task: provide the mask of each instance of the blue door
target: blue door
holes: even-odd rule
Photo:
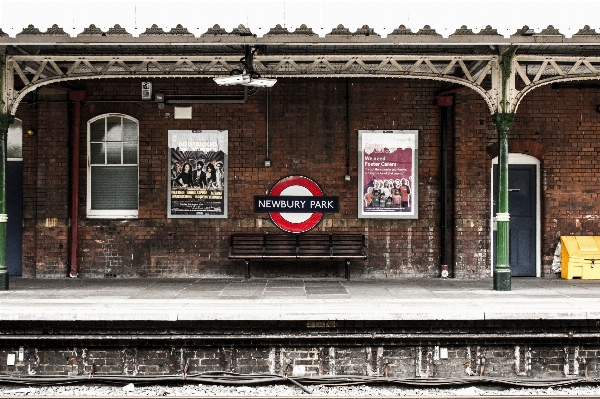
[[[20,276],[22,273],[22,188],[23,184],[22,173],[22,161],[7,161],[6,179],[7,211],[8,218],[7,227],[7,247],[6,258],[9,275],[14,276]]]
[[[509,184],[509,212],[510,216],[509,229],[509,263],[512,276],[536,276],[536,238],[537,231],[536,226],[537,204],[536,200],[537,188],[537,165],[527,164],[509,164],[508,180]],[[494,164],[493,177],[494,216],[497,212],[498,174],[498,166]],[[494,250],[494,266],[496,263],[496,231],[494,230],[493,240]]]
[[[14,276],[18,276],[22,275],[22,232],[23,216],[22,212],[23,192],[23,171],[22,148],[22,122],[16,118],[14,122],[9,128],[7,138],[6,188],[6,207],[8,220],[7,225],[6,259],[9,275]]]

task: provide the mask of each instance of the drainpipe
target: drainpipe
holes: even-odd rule
[[[447,155],[448,150],[447,133],[447,119],[448,107],[452,106],[453,102],[453,97],[449,95],[442,95],[435,98],[441,112],[441,161],[441,207],[440,211],[441,215],[441,229],[440,234],[441,248],[440,253],[441,277],[445,278],[449,277],[448,258],[447,254],[448,252],[448,221],[447,208],[448,192],[447,188],[448,184],[447,179],[448,164]]]
[[[81,108],[81,101],[85,100],[86,95],[84,91],[69,91],[69,100],[73,101],[72,128],[71,179],[71,214],[70,237],[70,271],[69,276],[73,278],[77,277],[79,268],[77,259],[78,245],[78,224],[79,192],[79,168],[80,146],[80,130]]]
[[[257,87],[253,90],[249,91],[247,86],[244,86],[243,90],[243,94],[235,95],[189,95],[165,94],[165,103],[168,104],[244,104],[248,101],[248,96],[256,94],[259,88]],[[116,101],[120,103],[124,101]]]
[[[350,108],[349,103],[350,99],[349,86],[349,80],[350,79],[346,78],[346,93],[345,97],[346,109],[346,170],[345,181],[350,181],[351,177],[350,176]]]

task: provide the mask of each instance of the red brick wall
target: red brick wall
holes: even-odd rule
[[[68,254],[69,173],[69,112],[66,93],[62,90],[46,89],[38,95],[38,103],[22,105],[17,116],[22,119],[24,131],[30,128],[36,133],[32,136],[23,135],[23,166],[24,170],[23,193],[23,216],[24,220],[23,239],[23,275],[43,277],[48,276],[65,276]]]
[[[551,269],[555,250],[561,235],[600,235],[599,223],[600,207],[597,194],[600,190],[600,166],[597,155],[600,148],[600,115],[595,108],[600,102],[593,87],[554,89],[550,86],[544,86],[527,94],[519,106],[509,134],[509,152],[531,155],[540,161],[542,277],[555,277]],[[456,107],[456,137],[455,144],[456,168],[455,235],[456,271],[469,270],[469,276],[479,270],[489,274],[489,219],[490,177],[491,159],[497,155],[497,135],[486,107],[476,94],[470,91],[457,92]],[[467,230],[471,240],[460,238]],[[485,146],[488,157],[482,155]]]
[[[269,157],[273,166],[266,168],[266,97],[264,89],[250,97],[245,104],[194,104],[192,121],[165,118],[165,112],[174,112],[169,104],[162,112],[154,102],[140,103],[140,80],[82,81],[77,89],[86,90],[87,98],[82,107],[81,140],[79,255],[81,276],[201,276],[242,275],[242,264],[226,258],[229,235],[234,232],[277,231],[266,215],[253,213],[251,196],[265,193],[279,178],[292,174],[304,174],[316,180],[328,195],[340,195],[340,213],[327,216],[315,230],[367,233],[370,256],[367,262],[354,262],[353,274],[367,276],[437,276],[439,267],[439,110],[434,104],[435,94],[444,88],[440,83],[401,80],[283,79],[269,93]],[[26,161],[26,226],[24,246],[28,255],[25,260],[24,275],[59,276],[67,275],[69,186],[68,173],[69,126],[68,105],[51,96],[66,97],[65,93],[41,89],[39,105],[21,104],[19,112],[25,118],[38,118],[38,134],[25,144],[27,154],[38,153],[37,162]],[[108,112],[118,112],[130,115],[140,121],[140,200],[139,219],[133,222],[85,219],[86,175],[86,120]],[[419,129],[419,207],[420,219],[416,221],[357,220],[357,145],[359,129]],[[229,218],[225,220],[167,219],[167,133],[168,129],[227,129],[229,133]],[[327,263],[303,266],[274,264],[256,265],[256,273],[267,275],[342,275],[342,262],[336,265]],[[223,91],[207,80],[173,80],[153,80],[155,91],[184,94],[209,94]],[[352,182],[344,181],[348,153]],[[47,217],[60,227],[48,227]],[[61,235],[51,230],[61,228]]]
[[[498,142],[495,127],[491,121],[491,116],[488,108],[484,101],[475,92],[468,90],[456,92],[454,110],[455,135],[453,145],[455,175],[454,176],[454,238],[455,242],[454,253],[455,257],[454,272],[456,277],[491,277],[490,245],[490,195],[491,158],[486,154],[486,147],[492,143]]]
[[[518,108],[517,115],[512,127],[513,136],[517,139],[534,141],[543,145],[546,151],[541,160],[542,179],[542,244],[543,270],[546,275],[552,274],[550,268],[555,248],[561,235],[600,235],[600,204],[598,200],[600,189],[600,164],[598,156],[600,149],[600,113],[595,109],[600,102],[596,88],[591,87],[554,89],[549,85],[529,93]]]
[[[303,173],[317,181],[328,195],[340,195],[340,213],[326,215],[315,231],[364,233],[368,236],[369,260],[353,262],[352,275],[366,277],[438,277],[440,258],[440,110],[435,104],[435,96],[446,88],[444,83],[414,80],[384,79],[281,79],[269,92],[269,157],[272,167],[263,167],[267,154],[266,93],[262,88],[244,104],[193,104],[193,120],[176,120],[164,114],[174,112],[170,104],[160,111],[154,102],[140,102],[140,79],[82,81],[76,88],[87,92],[87,100],[83,103],[81,125],[79,255],[81,277],[128,276],[242,276],[242,262],[227,260],[228,236],[240,232],[279,232],[266,215],[253,213],[252,196],[265,193],[281,176]],[[546,86],[527,95],[520,106],[510,132],[511,150],[536,156],[542,160],[542,246],[544,275],[549,276],[552,256],[560,234],[597,234],[598,206],[597,126],[596,97],[591,88],[554,90]],[[36,136],[24,138],[24,276],[57,277],[67,276],[69,208],[69,152],[70,116],[66,93],[58,90],[41,89],[37,105],[21,103],[17,116],[36,130]],[[456,278],[490,277],[490,169],[497,138],[486,104],[476,93],[466,90],[455,93],[455,106],[449,109],[449,177],[452,250],[449,263]],[[139,219],[130,221],[86,219],[86,121],[109,112],[125,113],[140,121],[140,160]],[[419,220],[357,219],[357,146],[359,129],[415,129],[419,131]],[[171,129],[225,129],[229,131],[229,219],[167,219],[167,132]],[[299,265],[272,262],[253,266],[255,276],[342,276],[343,264],[322,263]],[[218,88],[208,79],[153,79],[154,91],[183,94],[221,94],[233,89]],[[348,152],[351,182],[344,181]]]

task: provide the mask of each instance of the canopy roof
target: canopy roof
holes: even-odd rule
[[[415,32],[401,25],[384,37],[365,25],[353,32],[341,25],[332,28],[331,32],[322,37],[305,25],[292,31],[278,25],[260,38],[242,25],[229,32],[216,25],[197,37],[181,25],[167,31],[154,25],[136,37],[117,25],[105,32],[93,25],[73,37],[56,25],[43,32],[31,25],[13,38],[0,30],[0,46],[4,47],[7,54],[57,55],[84,55],[125,54],[131,55],[190,54],[239,54],[239,46],[252,45],[258,49],[257,54],[355,54],[459,54],[463,55],[486,54],[499,54],[510,45],[519,45],[519,54],[544,55],[600,55],[600,34],[586,25],[568,39],[551,25],[538,33],[525,26],[506,39],[490,26],[475,33],[464,25],[446,38],[427,25]]]
[[[353,32],[340,25],[321,37],[304,25],[292,32],[278,25],[260,38],[242,25],[228,32],[216,25],[197,37],[180,25],[167,32],[154,25],[136,37],[117,25],[105,32],[92,25],[73,38],[56,25],[43,32],[31,25],[13,38],[0,31],[0,45],[6,57],[4,102],[8,112],[13,113],[24,95],[46,84],[85,79],[110,78],[144,78],[169,77],[204,78],[221,77],[236,73],[242,63],[260,76],[274,78],[366,77],[434,79],[468,87],[479,93],[485,100],[491,112],[515,112],[520,101],[527,92],[543,85],[563,82],[600,79],[600,34],[586,25],[569,39],[551,26],[537,33],[525,26],[506,39],[490,26],[475,33],[464,25],[446,38],[427,25],[415,33],[401,25],[384,37],[365,25]]]

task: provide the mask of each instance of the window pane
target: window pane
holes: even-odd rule
[[[107,164],[121,164],[121,143],[119,142],[115,143],[111,142],[107,142],[106,144],[107,158]]]
[[[105,119],[100,119],[90,124],[90,141],[93,142],[100,142],[104,141],[105,133]]]
[[[89,155],[90,159],[88,184],[90,194],[88,198],[89,217],[105,217],[110,218],[124,216],[129,217],[137,215],[138,206],[139,174],[139,128],[138,123],[124,116],[113,114],[89,124]]]
[[[137,155],[138,157],[137,150],[137,143],[123,143],[123,164],[137,164],[138,162]]]
[[[138,166],[125,167],[121,166],[117,167],[107,167],[97,166],[91,168],[91,208],[94,210],[136,210],[138,207]]]
[[[91,163],[94,164],[105,164],[105,156],[104,143],[91,143],[90,146],[90,151]]]
[[[122,126],[121,122],[122,118],[120,117],[107,117],[107,141],[122,141],[123,134],[122,133]]]
[[[136,122],[123,118],[123,141],[138,141],[138,125]]]

